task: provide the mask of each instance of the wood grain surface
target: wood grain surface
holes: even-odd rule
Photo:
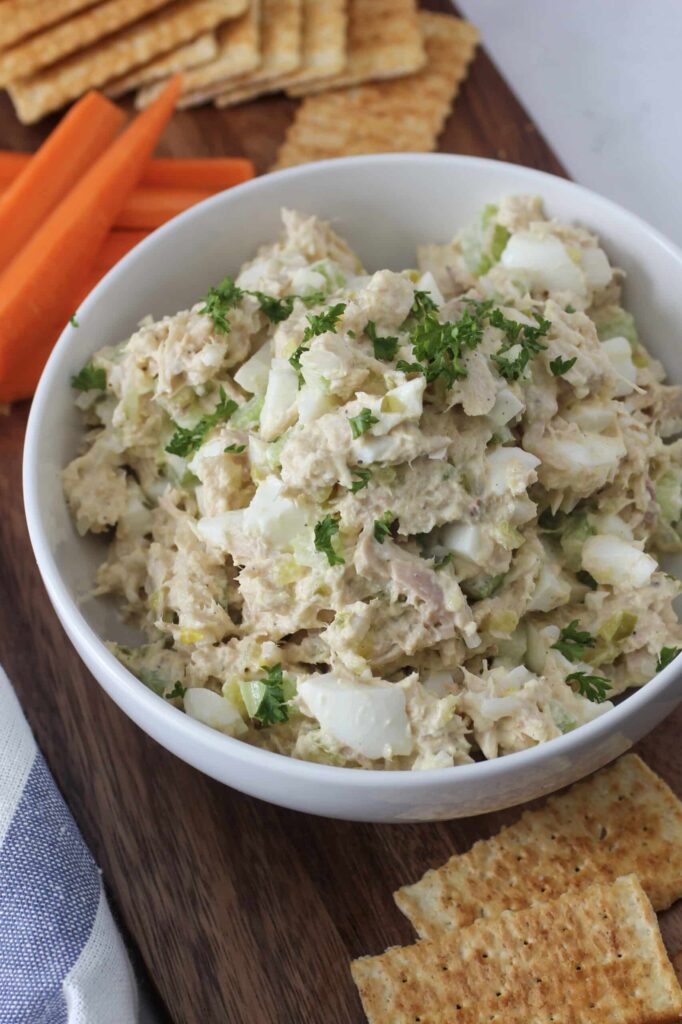
[[[21,452],[28,407],[25,402],[0,420],[0,660],[12,679],[47,760],[103,872],[115,912],[160,999],[162,1018],[181,1024],[359,1024],[364,1018],[348,971],[349,958],[413,939],[411,928],[392,903],[391,891],[517,816],[517,811],[448,823],[393,826],[362,825],[318,819],[269,806],[217,784],[170,755],[134,726],[101,690],[74,653],[51,608],[32,559],[21,503]],[[484,53],[479,52],[441,141],[443,151],[498,157],[561,174],[562,168]],[[263,171],[270,165],[294,107],[289,100],[273,98],[221,113],[208,108],[175,115],[160,150],[178,156],[245,154]],[[682,709],[640,745],[642,755],[682,796]],[[52,124],[22,129],[5,100],[0,105],[0,147],[34,149]],[[682,907],[663,915],[664,934],[672,952],[682,948]],[[428,6],[447,10],[447,2]]]

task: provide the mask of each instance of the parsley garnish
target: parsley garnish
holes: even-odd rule
[[[572,314],[576,312],[575,308],[572,304],[568,304],[565,308],[565,312]]]
[[[301,357],[305,352],[309,351],[309,347],[303,344],[300,344],[289,358],[289,363],[297,372],[299,379],[299,383],[303,382],[303,378],[300,361]]]
[[[563,359],[560,355],[554,359],[550,361],[550,367],[551,371],[554,376],[561,376],[570,370],[577,361],[577,356],[570,359]]]
[[[672,662],[677,657],[680,652],[680,648],[674,647],[663,647],[659,654],[656,665],[656,672],[660,672]]]
[[[594,647],[596,641],[589,632],[578,630],[579,620],[571,620],[568,626],[561,629],[560,636],[556,643],[551,646],[556,649],[566,658],[572,662],[580,661],[585,652],[585,648]]]
[[[581,570],[576,573],[577,581],[588,587],[591,590],[595,590],[599,587],[597,582],[586,570]]]
[[[427,313],[411,334],[410,339],[417,362],[407,363],[400,361],[397,365],[398,369],[409,372],[417,369],[424,374],[428,383],[442,377],[447,387],[452,387],[455,381],[466,376],[466,370],[460,361],[464,349],[475,349],[481,340],[483,332],[483,317],[488,311],[489,303],[481,303],[465,310],[459,320],[442,324],[432,312]]]
[[[356,478],[352,481],[350,489],[352,493],[356,493],[367,487],[369,482],[372,477],[372,472],[368,469],[356,467],[351,471],[351,475]]]
[[[424,317],[426,314],[434,312],[439,308],[431,296],[429,292],[421,290],[415,290],[412,304],[409,315],[420,318]]]
[[[169,692],[164,694],[165,699],[169,700],[174,699],[183,699],[186,693],[186,687],[183,686],[180,681],[175,681],[173,688]]]
[[[241,453],[245,450],[246,446],[245,444],[231,444],[224,448],[224,453]]]
[[[76,317],[75,313],[69,317],[69,322],[72,327],[77,328],[79,327],[79,323]]]
[[[375,358],[385,361],[390,361],[394,359],[399,343],[398,337],[389,336],[383,337],[377,336],[375,322],[370,320],[365,326],[364,331],[373,343],[373,349]]]
[[[107,385],[106,371],[102,368],[96,368],[92,363],[88,363],[75,375],[71,377],[71,384],[72,388],[82,391],[95,390],[105,390]]]
[[[357,438],[370,429],[371,426],[379,422],[378,418],[374,416],[369,408],[363,408],[357,416],[349,418],[353,439]]]
[[[205,437],[210,430],[219,423],[229,419],[238,407],[237,403],[227,397],[223,387],[221,385],[219,395],[219,401],[214,412],[203,417],[191,428],[182,427],[175,424],[175,432],[165,450],[171,454],[184,457],[197,450],[203,442]]]
[[[258,680],[265,688],[262,698],[253,716],[257,721],[266,726],[288,721],[289,712],[285,697],[284,689],[285,681],[284,680],[281,663],[271,667],[262,666],[262,670],[266,673],[266,677]]]
[[[216,330],[220,333],[227,334],[230,330],[230,324],[227,315],[230,309],[234,308],[244,295],[244,291],[237,286],[231,277],[226,276],[219,285],[210,287],[204,300],[204,305],[198,312],[210,316]]]
[[[504,332],[506,337],[498,352],[491,357],[501,375],[509,380],[517,380],[524,372],[533,355],[547,348],[539,339],[547,334],[552,323],[536,313],[537,327],[517,322],[504,316],[500,309],[493,309],[488,316],[489,323]],[[508,353],[513,349],[519,349],[512,357]]]
[[[332,543],[332,539],[339,531],[339,524],[338,517],[328,514],[315,524],[314,531],[314,543],[316,549],[326,555],[330,566],[345,564],[345,559],[334,550]]]
[[[289,295],[279,298],[268,295],[260,291],[249,291],[248,293],[257,299],[261,310],[270,321],[274,323],[278,323],[286,320],[291,316],[296,296],[294,295]]]
[[[607,699],[607,695],[606,691],[612,689],[610,681],[606,678],[601,676],[593,675],[581,671],[573,673],[567,676],[567,682],[575,681],[578,686],[578,692],[589,700],[595,703],[602,703]]]
[[[386,511],[378,520],[374,520],[373,528],[374,538],[379,544],[383,544],[386,537],[392,534],[395,521],[395,515],[390,511]]]
[[[307,314],[308,326],[304,332],[302,340],[304,344],[314,337],[327,332],[331,332],[336,333],[336,326],[339,319],[347,307],[345,303],[339,303],[318,314]]]

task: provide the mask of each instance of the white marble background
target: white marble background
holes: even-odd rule
[[[682,0],[457,0],[458,9],[480,28],[483,44],[570,174],[577,181],[633,210],[682,246]]]

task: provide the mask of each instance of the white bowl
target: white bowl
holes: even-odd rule
[[[102,544],[76,535],[62,495],[59,470],[74,456],[83,433],[68,380],[100,346],[128,337],[144,314],[158,316],[187,307],[227,273],[235,274],[241,263],[279,232],[279,207],[288,206],[329,218],[371,269],[414,266],[416,242],[446,241],[484,205],[510,192],[540,193],[551,216],[581,222],[598,233],[613,262],[627,270],[626,305],[634,313],[648,347],[679,380],[679,326],[682,321],[682,253],[653,229],[613,203],[568,181],[518,166],[458,156],[407,154],[351,158],[309,165],[266,176],[205,201],[158,230],[121,261],[96,288],[78,312],[79,328],[66,327],[46,367],[31,409],[24,455],[24,499],[31,541],[48,594],[69,637],[100,685],[141,728],[172,752],[205,773],[241,791],[290,808],[339,818],[394,822],[453,818],[502,808],[543,795],[588,774],[619,755],[661,721],[682,698],[678,662],[604,716],[542,746],[483,763],[421,772],[368,772],[302,762],[253,747],[199,724],[154,694],[125,669],[106,648],[102,640],[126,637],[113,605],[103,601],[78,601],[92,584],[94,569],[102,557]]]

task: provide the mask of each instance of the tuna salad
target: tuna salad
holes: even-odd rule
[[[93,593],[114,596],[124,617],[139,630],[140,646],[110,645],[122,663],[160,696],[202,723],[261,747],[308,761],[367,769],[428,769],[496,757],[553,739],[607,712],[626,690],[645,684],[678,654],[682,632],[672,605],[681,585],[658,565],[661,553],[680,549],[682,529],[682,388],[664,384],[664,369],[648,353],[621,301],[621,277],[591,232],[547,218],[537,197],[513,196],[487,208],[450,243],[420,247],[415,270],[369,272],[327,222],[285,209],[282,235],[232,277],[213,284],[191,309],[143,323],[128,340],[100,350],[72,380],[84,421],[83,449],[64,471],[64,491],[79,533],[101,534],[106,548]]]

